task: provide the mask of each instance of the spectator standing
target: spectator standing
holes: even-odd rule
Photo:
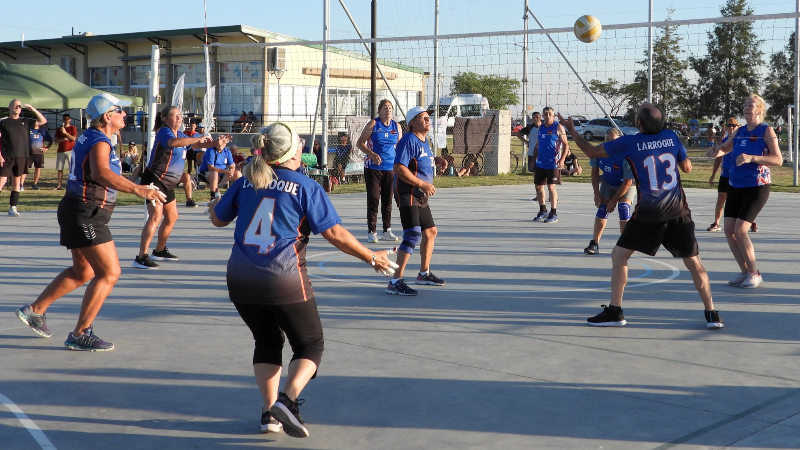
[[[534,169],[533,158],[534,150],[538,142],[538,132],[542,122],[541,113],[537,111],[532,113],[531,122],[526,126],[518,131],[516,135],[519,140],[527,147],[527,166],[529,171],[533,173]]]
[[[378,112],[379,116],[368,122],[357,142],[357,148],[367,155],[365,163],[364,174],[367,196],[367,208],[368,242],[373,243],[378,242],[377,229],[377,217],[379,206],[381,211],[383,233],[380,240],[385,241],[395,241],[399,239],[391,232],[392,198],[392,183],[394,174],[393,169],[395,160],[396,146],[402,136],[402,130],[398,123],[393,120],[393,105],[390,100],[384,99],[379,104]],[[315,140],[315,152],[317,142]]]
[[[53,190],[59,190],[63,189],[63,174],[65,167],[69,170],[72,154],[72,150],[75,144],[77,137],[77,128],[71,124],[71,116],[67,113],[62,116],[63,122],[62,126],[57,129],[54,142],[58,144],[56,165],[57,173],[57,185]]]
[[[31,131],[37,125],[46,125],[46,120],[39,111],[29,104],[23,105],[19,99],[14,99],[9,104],[9,116],[0,120],[0,190],[4,186],[8,178],[11,178],[11,189],[8,216],[20,216],[17,208],[21,187],[22,177],[27,173],[30,148]],[[36,119],[25,118],[21,115],[23,106],[36,115]]]
[[[435,167],[433,154],[427,140],[427,136],[431,129],[431,121],[427,109],[417,106],[409,110],[406,115],[409,132],[404,134],[398,143],[394,165],[394,175],[393,192],[400,211],[400,217],[404,232],[402,242],[398,250],[397,262],[398,266],[393,279],[385,289],[388,294],[407,296],[416,296],[418,292],[408,286],[403,278],[404,270],[416,246],[420,244],[420,270],[416,278],[416,284],[444,286],[445,280],[438,278],[429,270],[437,231],[428,202],[429,197],[435,194],[436,190],[433,184]]]
[[[37,124],[30,134],[30,148],[28,168],[34,168],[34,182],[31,190],[40,190],[38,183],[40,178],[42,168],[44,168],[44,156],[46,152],[52,145],[54,140],[48,132],[46,127],[41,127]],[[24,191],[24,183],[27,175],[23,175],[19,190]]]

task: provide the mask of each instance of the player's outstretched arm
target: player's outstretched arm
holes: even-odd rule
[[[322,236],[338,249],[363,261],[371,266],[375,271],[380,272],[387,276],[394,274],[394,269],[399,266],[388,259],[389,251],[385,250],[374,252],[361,244],[350,232],[338,224],[321,233]]]
[[[571,117],[565,118],[560,113],[556,113],[561,125],[566,128],[566,129],[572,137],[577,146],[590,158],[598,158],[607,157],[608,155],[605,150],[603,144],[600,144],[596,146],[585,140],[576,130]]]

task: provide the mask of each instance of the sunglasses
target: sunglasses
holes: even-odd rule
[[[111,110],[107,111],[107,113],[116,113],[121,114],[124,112],[122,108],[121,107],[117,107]]]
[[[737,127],[738,127],[738,124],[726,124],[726,127],[732,127],[730,128]]]

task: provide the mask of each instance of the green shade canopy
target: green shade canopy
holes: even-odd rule
[[[39,109],[63,110],[68,109],[84,109],[92,97],[105,91],[92,88],[76,80],[70,75],[57,66],[10,64],[0,62],[0,107],[6,107],[13,99],[19,99],[24,103],[28,103]],[[143,106],[144,102],[142,98],[117,94],[112,94],[122,100],[128,100],[132,102],[132,106]]]

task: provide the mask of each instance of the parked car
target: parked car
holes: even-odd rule
[[[611,120],[606,118],[602,118],[598,119],[593,119],[582,125],[581,133],[584,138],[589,141],[595,138],[603,140],[607,132],[612,126]],[[622,133],[626,135],[631,135],[639,133],[638,129],[633,127],[630,123],[620,120],[614,120]]]

